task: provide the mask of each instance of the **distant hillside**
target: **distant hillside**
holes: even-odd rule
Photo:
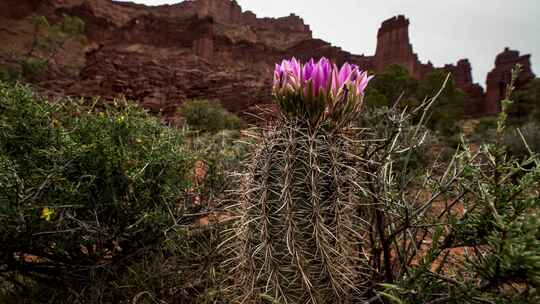
[[[170,119],[183,100],[190,98],[219,99],[225,107],[234,112],[243,112],[257,105],[269,103],[273,64],[283,58],[295,56],[302,59],[325,56],[339,63],[347,61],[378,73],[392,64],[402,64],[415,78],[420,79],[436,69],[443,69],[453,73],[457,85],[467,93],[468,97],[465,107],[465,114],[476,116],[498,112],[502,84],[507,82],[511,66],[519,61],[525,67],[518,84],[523,85],[536,76],[531,72],[529,55],[521,56],[518,52],[507,49],[497,57],[494,69],[488,76],[487,93],[479,85],[472,82],[471,65],[467,59],[441,67],[434,67],[430,62],[421,64],[409,40],[409,20],[402,16],[393,17],[383,22],[379,30],[376,53],[372,56],[352,54],[319,39],[314,39],[309,26],[296,14],[280,18],[259,18],[251,11],[244,11],[234,0],[201,0],[185,1],[177,4],[152,7],[137,4],[104,0],[3,0],[0,4],[0,41],[8,42],[0,52],[0,64],[7,66],[28,55],[46,61],[46,68],[33,75],[33,80],[43,93],[53,96],[70,95],[88,97],[100,95],[107,100],[122,95],[137,101],[145,107]],[[55,35],[46,32],[65,21],[65,16],[76,17],[84,22],[83,38],[69,39],[70,31],[59,25]],[[36,40],[50,41],[49,50],[35,50]],[[48,27],[37,26],[36,16],[46,16]]]

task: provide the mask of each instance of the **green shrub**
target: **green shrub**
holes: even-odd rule
[[[14,82],[21,80],[22,76],[20,70],[12,66],[8,65],[0,65],[0,81],[13,83]]]
[[[61,22],[57,25],[62,32],[66,34],[75,35],[85,35],[86,25],[84,21],[85,20],[79,19],[81,18],[75,16],[63,15],[63,18]]]
[[[459,138],[453,135],[461,133],[459,126],[459,121],[463,118],[464,108],[465,94],[456,86],[452,76],[447,79],[448,74],[440,70],[435,71],[427,75],[421,80],[417,80],[413,78],[405,67],[398,65],[391,65],[383,72],[377,75],[370,84],[366,92],[366,105],[374,107],[386,107],[391,108],[395,106],[401,109],[407,108],[414,108],[420,105],[427,97],[436,95],[444,84],[445,84],[437,99],[429,113],[430,117],[423,122],[429,128],[434,131],[440,140],[453,147],[459,143]],[[416,124],[421,117],[417,116],[411,121]]]
[[[509,155],[519,159],[523,159],[530,156],[530,150],[535,153],[540,153],[540,125],[533,121],[519,125],[512,124],[506,127],[502,135],[502,141],[501,141]],[[476,127],[471,140],[478,144],[493,144],[496,142],[497,128],[497,120],[494,118],[483,118]]]
[[[530,121],[540,121],[540,78],[536,78],[523,87],[522,87],[515,91],[512,98],[513,102],[509,107],[508,112],[508,120],[511,125],[522,125]]]
[[[34,26],[34,36],[33,47],[29,53],[29,56],[32,56],[34,51],[42,51],[50,56],[61,50],[66,42],[70,40],[78,40],[82,42],[86,41],[85,33],[86,27],[84,21],[78,17],[75,16],[63,15],[60,21],[53,23],[48,20],[46,16],[31,16],[30,19]]]
[[[444,84],[444,86],[430,112],[430,118],[426,121],[426,125],[431,129],[436,131],[441,139],[454,147],[458,145],[460,140],[451,136],[461,133],[459,121],[463,118],[464,109],[465,93],[456,87],[452,74],[447,80],[448,73],[438,70],[427,75],[419,82],[419,86],[416,95],[418,100],[422,100],[427,96],[435,96]]]
[[[497,126],[497,119],[492,117],[484,117],[486,118],[481,118],[475,128],[474,133],[480,134],[484,134],[486,132],[490,130],[495,130]]]
[[[201,167],[204,173],[204,176],[197,185],[196,192],[200,201],[201,207],[207,207],[210,205],[214,205],[224,199],[224,194],[229,190],[237,189],[238,185],[238,179],[230,175],[244,171],[244,161],[247,157],[248,151],[248,146],[245,141],[241,138],[239,131],[233,130],[225,130],[217,133],[188,133],[188,143],[191,150],[195,151]]]
[[[412,178],[407,168],[395,166],[400,154],[407,153],[407,142],[414,142],[422,137],[404,138],[399,124],[388,132],[393,135],[365,146],[371,156],[361,170],[365,174],[362,180],[370,190],[363,192],[364,204],[360,211],[364,219],[361,239],[367,240],[363,249],[367,254],[372,287],[366,296],[373,303],[533,303],[540,301],[540,224],[540,158],[531,154],[519,159],[510,155],[504,144],[505,121],[512,85],[507,96],[502,102],[503,112],[497,117],[493,143],[481,144],[478,149],[472,150],[466,138],[449,163],[425,166],[416,178]],[[422,113],[428,113],[425,104]]]
[[[224,109],[217,101],[199,100],[190,100],[183,103],[179,110],[187,125],[197,130],[205,132],[210,132],[214,133],[221,130],[232,130],[239,129],[242,125],[242,121],[235,115]]]
[[[377,74],[368,87],[366,93],[365,103],[369,106],[383,106],[392,107],[399,99],[402,102],[414,102],[415,98],[415,93],[419,83],[411,76],[406,68],[400,65],[394,64],[387,67],[385,71],[379,74]]]
[[[27,87],[20,85],[12,87],[0,82],[0,234],[2,246],[0,253],[0,281],[9,282],[12,296],[29,295],[38,288],[41,298],[56,302],[76,302],[68,300],[101,284],[107,287],[120,277],[127,276],[132,266],[151,261],[160,254],[170,255],[172,251],[161,248],[168,240],[164,232],[177,225],[185,212],[190,210],[184,204],[186,192],[191,186],[190,177],[195,156],[186,149],[184,134],[179,130],[163,126],[158,119],[150,117],[135,105],[122,101],[111,104],[99,104],[89,107],[73,101],[63,100],[62,104],[50,104],[35,95]],[[93,292],[96,296],[108,293],[100,289]]]
[[[531,152],[536,153],[540,153],[540,124],[531,122],[518,128],[509,127],[505,132],[503,139],[503,143],[507,148],[509,153],[513,156],[519,159],[529,158]]]
[[[45,60],[40,59],[36,58],[27,58],[21,62],[21,72],[23,77],[28,80],[32,80],[34,79],[44,72],[47,68],[48,62]]]
[[[20,80],[31,81],[36,81],[38,76],[47,70],[50,59],[55,57],[57,54],[66,50],[67,43],[71,41],[77,41],[79,45],[86,43],[85,29],[86,30],[84,21],[78,17],[65,15],[57,22],[51,23],[45,16],[33,15],[26,20],[33,26],[32,39],[27,50],[0,52],[0,62],[9,62],[9,64],[4,64],[0,65],[0,81],[9,82],[15,82]],[[58,66],[57,68],[64,69],[68,72],[77,72],[80,68],[76,63],[75,66]]]
[[[131,259],[128,267],[118,270],[113,274],[97,273],[92,282],[82,290],[75,292],[59,294],[55,302],[68,303],[184,303],[205,304],[224,303],[221,285],[224,275],[218,265],[224,260],[216,249],[222,240],[221,230],[228,228],[219,224],[205,226],[183,225],[174,226],[168,230],[163,242],[153,248],[144,251],[139,259]],[[39,284],[32,291],[42,295],[50,295],[51,291],[46,284]]]
[[[358,126],[369,128],[370,132],[366,132],[365,136],[370,139],[376,138],[380,140],[394,137],[399,132],[401,132],[399,145],[405,147],[412,147],[408,152],[397,155],[394,166],[398,168],[402,168],[412,176],[418,174],[417,169],[422,169],[428,163],[428,149],[436,140],[431,133],[428,128],[423,125],[414,125],[413,121],[414,115],[406,115],[397,108],[379,107],[365,107]],[[409,136],[418,131],[419,135],[424,136],[422,142],[417,142],[418,138],[413,138]],[[367,158],[367,155],[362,156]]]

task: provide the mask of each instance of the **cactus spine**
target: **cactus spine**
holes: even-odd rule
[[[283,119],[274,128],[266,131],[252,157],[249,172],[245,175],[241,195],[241,219],[237,228],[238,242],[237,269],[238,287],[241,292],[239,302],[252,303],[264,303],[264,298],[281,303],[347,303],[358,287],[359,271],[358,235],[354,232],[355,214],[357,203],[354,193],[356,172],[352,165],[351,150],[354,143],[340,130],[331,130],[324,128],[311,129],[302,125],[302,121]]]
[[[230,260],[234,266],[235,289],[238,303],[310,303],[314,304],[337,303],[351,303],[355,295],[360,295],[363,280],[360,270],[362,266],[360,236],[355,230],[358,226],[356,214],[358,210],[357,192],[358,188],[354,151],[356,144],[350,126],[360,113],[364,89],[370,78],[355,66],[346,64],[340,70],[323,58],[317,64],[312,60],[304,65],[293,59],[277,65],[274,75],[274,96],[281,111],[280,117],[274,125],[264,130],[252,155],[248,171],[243,177],[242,186],[238,194],[240,214],[232,248],[236,258]]]

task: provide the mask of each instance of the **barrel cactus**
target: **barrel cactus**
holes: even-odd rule
[[[350,303],[363,289],[361,239],[357,230],[358,224],[356,214],[358,206],[357,192],[360,185],[354,165],[358,160],[352,151],[357,144],[351,124],[359,115],[365,88],[371,78],[354,65],[344,64],[340,69],[324,58],[316,62],[312,60],[304,64],[293,58],[276,65],[274,78],[273,95],[280,109],[279,119],[263,131],[252,152],[248,171],[243,177],[242,186],[238,194],[240,211],[234,237],[236,241],[229,243],[235,255],[230,261],[233,267],[237,303]]]

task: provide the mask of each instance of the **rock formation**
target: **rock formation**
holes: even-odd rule
[[[470,117],[475,117],[483,115],[484,103],[484,90],[479,84],[473,83],[472,74],[472,68],[468,59],[460,59],[456,65],[445,65],[443,69],[446,71],[451,73],[453,77],[457,87],[461,88],[466,94],[464,114]]]
[[[488,73],[486,82],[487,86],[484,108],[482,112],[486,114],[495,114],[500,112],[500,100],[504,98],[507,86],[511,79],[511,73],[513,68],[516,64],[520,64],[522,66],[522,70],[517,79],[515,84],[516,88],[522,87],[532,79],[535,78],[535,74],[532,72],[530,59],[530,55],[520,55],[519,51],[510,50],[507,46],[504,51],[497,56],[495,62],[495,67]]]
[[[377,44],[376,53],[374,57],[375,63],[375,72],[382,72],[389,64],[398,64],[406,67],[412,76],[418,79],[422,78],[428,73],[434,70],[433,66],[429,61],[426,65],[420,62],[417,54],[413,52],[413,48],[409,38],[409,26],[410,22],[402,14],[384,21],[378,31],[377,38]]]
[[[484,94],[483,89],[479,84],[473,83],[471,65],[468,59],[462,59],[458,61],[456,65],[448,64],[441,68],[435,68],[431,62],[425,63],[420,62],[416,53],[414,53],[412,45],[409,38],[409,26],[410,22],[402,14],[384,21],[378,31],[378,35],[376,53],[374,57],[374,66],[376,72],[381,72],[391,64],[398,64],[406,67],[413,77],[417,79],[421,79],[430,73],[437,69],[442,69],[452,74],[456,85],[466,93],[467,97],[465,105],[465,114],[469,116],[475,116],[482,115],[484,110]]]
[[[245,11],[233,0],[188,0],[176,4],[151,7],[133,3],[104,0],[2,0],[0,8],[0,40],[12,41],[20,39],[26,43],[11,43],[13,50],[27,44],[31,31],[22,30],[25,18],[31,15],[44,15],[53,22],[63,15],[77,16],[85,21],[87,42],[82,50],[66,49],[64,55],[84,53],[78,75],[63,73],[61,67],[43,77],[37,85],[46,94],[53,96],[75,95],[88,97],[97,95],[110,99],[120,95],[138,101],[153,112],[162,113],[165,119],[173,119],[176,107],[187,98],[217,98],[229,110],[240,112],[270,101],[270,87],[273,64],[283,58],[295,56],[301,59],[325,56],[340,64],[347,61],[376,72],[381,72],[391,64],[400,64],[406,67],[415,78],[420,79],[436,69],[443,69],[452,73],[457,85],[468,94],[465,112],[471,116],[497,112],[501,83],[507,80],[510,66],[519,61],[527,67],[520,82],[524,83],[534,76],[530,70],[529,57],[509,50],[497,57],[495,69],[488,76],[488,90],[486,99],[482,87],[472,82],[471,65],[465,58],[455,64],[438,68],[430,63],[420,63],[409,39],[409,20],[402,15],[385,20],[379,30],[376,52],[373,56],[354,55],[322,40],[313,38],[311,30],[300,17],[293,15],[280,18],[258,18],[253,12]]]

